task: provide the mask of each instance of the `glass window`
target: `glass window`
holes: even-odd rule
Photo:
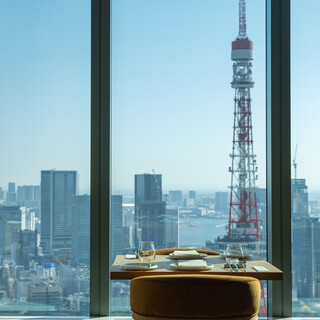
[[[259,255],[266,258],[266,157],[265,34],[265,1],[246,1],[232,2],[204,0],[194,1],[121,0],[112,2],[112,180],[111,213],[112,237],[111,262],[117,254],[134,253],[140,241],[153,240],[157,249],[194,247],[223,252],[229,242],[241,243],[245,252]],[[129,311],[129,282],[111,281],[111,309],[114,315]],[[266,315],[266,306],[263,298],[261,312]]]
[[[320,116],[317,100],[317,92],[316,85],[318,77],[316,68],[319,64],[317,52],[319,46],[314,32],[319,24],[317,14],[320,9],[320,3],[316,1],[308,1],[308,5],[299,0],[292,2],[291,59],[291,102],[292,108],[291,117],[292,129],[291,133],[292,137],[292,178],[291,182],[292,210],[292,296],[293,316],[320,317],[320,251],[319,247],[320,235],[320,189],[318,167],[317,129]]]
[[[2,0],[0,6],[0,79],[1,127],[2,137],[0,145],[2,151],[0,175],[0,316],[11,315],[89,315],[90,203],[90,7],[90,0],[68,0],[44,1]]]

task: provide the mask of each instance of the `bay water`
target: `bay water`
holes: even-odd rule
[[[215,219],[211,218],[190,216],[192,217],[179,217],[179,248],[187,247],[198,246],[205,247],[206,241],[210,240],[213,242],[218,236],[222,237],[228,233],[226,228],[228,224],[228,219],[224,218]]]

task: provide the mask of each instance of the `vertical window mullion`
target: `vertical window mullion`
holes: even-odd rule
[[[92,0],[92,25],[91,64],[92,68],[91,75],[91,164],[91,252],[90,311],[90,315],[95,316],[109,316],[109,310],[109,233],[110,220],[109,209],[110,161],[110,0]]]
[[[269,223],[268,238],[270,243],[268,257],[270,261],[284,272],[284,277],[283,281],[274,281],[272,285],[272,298],[273,316],[291,316],[292,310],[291,285],[291,201],[290,138],[290,19],[290,0],[268,0],[267,7],[267,124],[267,159],[268,211]]]

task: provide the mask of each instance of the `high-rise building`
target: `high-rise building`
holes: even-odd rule
[[[45,171],[41,171],[41,246],[44,254],[49,255],[53,254],[55,249],[69,248],[71,249],[72,225],[72,206],[73,196],[77,195],[77,183],[78,185],[77,171],[65,171],[47,170]]]
[[[59,269],[59,282],[61,286],[63,289],[63,296],[65,296],[74,293],[74,283],[75,269],[68,265],[64,265],[66,266],[61,266]]]
[[[168,200],[170,205],[179,206],[183,205],[182,204],[182,191],[176,190],[172,190],[174,191],[169,191],[169,198]]]
[[[228,212],[229,202],[228,192],[216,192],[215,195],[215,209],[217,212],[221,212],[226,213]]]
[[[292,179],[291,182],[291,195],[292,217],[294,218],[309,217],[308,206],[308,188],[306,185],[306,180],[304,179]]]
[[[0,187],[0,200],[4,200],[4,192],[3,188]]]
[[[123,202],[122,195],[112,195],[111,198],[111,242],[112,246],[111,253],[111,262],[113,262],[117,254],[123,254],[125,236],[124,238],[123,217],[123,211],[122,206]]]
[[[193,190],[189,191],[188,196],[188,198],[186,200],[186,206],[190,206],[188,207],[195,206],[196,204],[196,191],[191,191]]]
[[[292,265],[292,284],[293,290],[298,298],[312,298],[312,288],[311,283],[316,279],[312,279],[312,246],[311,229],[312,227],[310,218],[303,217],[301,218],[292,218],[292,245],[293,259],[294,263]]]
[[[35,214],[37,214],[32,210],[34,209],[29,209],[25,207],[21,207],[22,215],[22,226],[21,228],[26,230],[30,230],[34,231],[35,230],[36,222]]]
[[[40,283],[38,284],[33,284],[28,287],[27,301],[31,303],[46,305],[48,305],[47,313],[55,312],[59,311],[61,306],[62,290],[61,286],[57,285],[54,283]],[[55,308],[49,308],[49,306],[53,306]]]
[[[40,186],[36,185],[34,189],[34,200],[39,202],[40,204],[41,198],[41,190]]]
[[[11,246],[13,233],[16,229],[21,230],[21,211],[19,206],[6,206],[0,205],[0,256],[11,251]]]
[[[15,193],[15,183],[13,182],[9,182],[8,185],[8,193]]]
[[[90,195],[79,195],[77,196],[73,196],[72,201],[72,260],[89,265],[90,263]]]
[[[21,206],[34,207],[39,207],[40,205],[40,186],[30,185],[26,185],[22,186],[17,186],[17,195],[16,200]]]
[[[191,190],[190,192],[189,190],[189,199],[196,199],[196,191]]]
[[[320,239],[320,220],[317,218],[310,218],[311,224],[311,247],[312,257],[313,261],[311,261],[311,280],[312,280],[310,284],[311,288],[311,297],[314,298],[319,298],[320,296],[320,290],[319,286],[320,282],[320,245],[319,247]]]
[[[137,248],[139,241],[154,241],[156,249],[165,247],[166,230],[165,221],[165,203],[162,199],[162,175],[158,174],[136,174],[135,177],[135,244]]]
[[[178,222],[179,217],[178,210],[172,209],[166,209],[165,212],[165,223],[166,229],[165,227],[166,232],[165,241],[165,247],[168,248],[178,248],[179,246],[179,241],[178,243],[179,235],[178,230],[179,230],[178,226],[179,220]]]
[[[10,203],[14,203],[16,202],[16,198],[15,183],[13,182],[9,182],[8,185],[8,191],[6,197],[6,202]]]
[[[37,256],[38,252],[37,247],[37,231],[27,230],[20,230],[18,229],[14,231],[12,239],[12,243],[16,243],[17,245],[16,250],[16,264],[19,265],[23,265],[27,268],[29,264],[29,258],[30,256],[34,257]]]
[[[319,225],[315,219],[311,219],[308,212],[308,195],[306,181],[305,179],[291,179],[291,195],[292,217],[292,243],[293,261],[292,268],[293,278],[292,276],[294,294],[299,298],[310,298],[315,297],[316,288],[315,287],[316,279],[314,277],[316,273],[314,269],[316,256],[313,246],[318,246],[314,241],[319,238],[316,233],[319,232]]]

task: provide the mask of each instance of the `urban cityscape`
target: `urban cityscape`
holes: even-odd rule
[[[90,223],[90,195],[77,195],[78,172],[73,171],[45,170],[41,172],[41,185],[16,186],[14,182],[9,182],[7,188],[0,189],[0,244],[1,256],[0,279],[0,314],[13,315],[19,314],[24,315],[46,314],[51,315],[84,315],[89,313]],[[153,240],[156,248],[193,247],[219,251],[223,250],[223,241],[228,231],[230,204],[230,191],[218,191],[211,194],[200,194],[195,191],[170,190],[164,194],[161,174],[135,174],[134,179],[134,194],[111,195],[111,261],[119,254],[134,253],[140,240]],[[320,195],[313,194],[311,201],[305,179],[294,178],[292,182],[292,238],[293,262],[293,310],[295,314],[314,316],[320,315],[317,305],[320,298],[320,253],[317,245],[320,237]],[[113,314],[129,314],[129,281],[112,281],[111,290],[111,305]],[[266,188],[257,188],[257,208],[266,223]],[[261,239],[266,240],[265,231]]]
[[[129,189],[112,186],[112,194],[105,197],[110,197],[111,240],[110,247],[110,257],[111,265],[117,255],[135,253],[140,241],[153,241],[156,249],[167,248],[199,248],[223,252],[229,242],[241,243],[246,250],[265,259],[268,251],[267,227],[268,223],[267,193],[265,179],[258,178],[265,175],[264,161],[259,153],[262,164],[258,165],[258,157],[254,150],[254,115],[256,111],[253,107],[258,100],[251,99],[256,85],[253,79],[254,44],[247,35],[246,0],[239,0],[238,21],[238,34],[231,45],[232,73],[230,95],[230,117],[228,147],[231,153],[222,175],[227,176],[231,184],[218,188],[212,181],[212,188],[206,192],[198,190],[198,186],[187,188],[178,179],[175,188],[166,185],[169,174],[164,173],[166,165],[155,171],[152,167],[144,168],[146,173],[134,168],[126,178],[131,181]],[[13,176],[11,181],[1,181],[0,194],[0,315],[21,315],[80,316],[89,314],[90,300],[90,193],[79,193],[80,170],[39,170],[36,184],[31,184],[27,181],[17,184],[18,177]],[[297,175],[297,145],[293,160],[293,177],[291,181],[292,251],[292,282],[293,316],[320,317],[320,193],[310,192],[307,179]],[[112,280],[111,285],[111,315],[130,315],[130,281]],[[260,315],[266,316],[268,289],[267,281],[262,283]],[[124,159],[130,158],[130,151],[126,150]],[[188,176],[191,172],[183,171],[182,176]],[[159,119],[151,118],[152,125]],[[190,153],[195,153],[190,146]],[[203,154],[195,154],[200,158]],[[260,132],[266,131],[260,127]]]
[[[13,314],[29,315],[40,314],[89,314],[89,291],[90,277],[89,273],[90,255],[90,195],[78,195],[77,189],[78,177],[76,171],[60,171],[50,170],[41,172],[41,185],[30,185],[16,186],[14,182],[9,182],[6,191],[0,188],[0,254],[1,258],[0,277],[0,313],[8,315]]]

